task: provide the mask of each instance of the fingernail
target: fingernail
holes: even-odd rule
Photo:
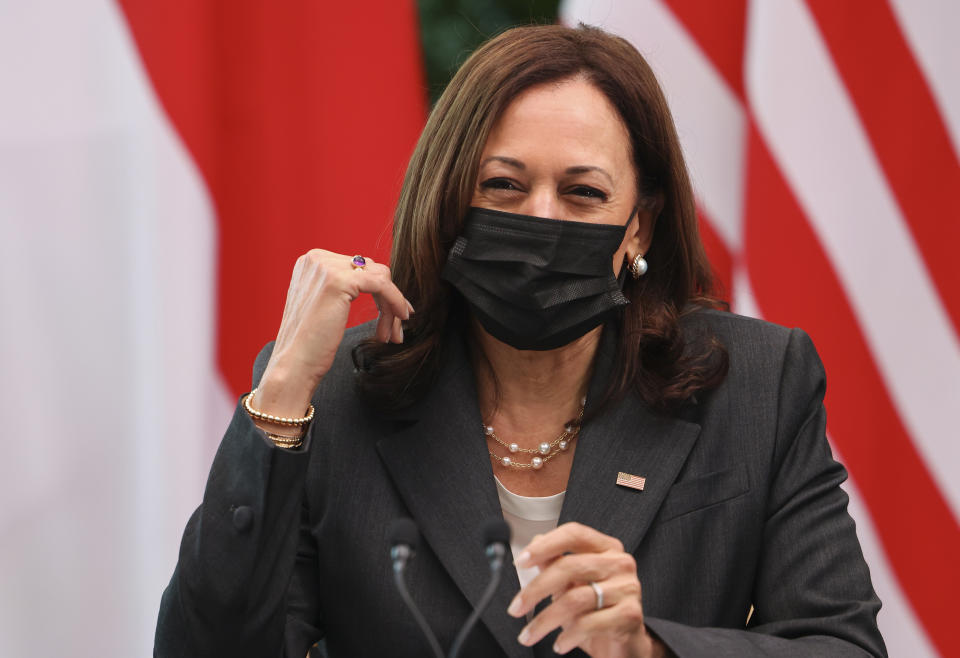
[[[529,562],[531,558],[529,551],[523,551],[518,557],[516,561],[517,566],[521,568],[526,568],[529,566]]]
[[[518,642],[524,645],[528,645],[530,638],[530,632],[528,627],[525,627],[518,636]]]
[[[522,598],[518,595],[514,597],[507,610],[508,614],[515,617],[520,616],[522,608]]]
[[[553,648],[553,652],[559,654],[563,654],[564,652],[562,651],[559,643],[554,643]]]
[[[399,331],[400,337],[400,341],[398,342],[402,343],[404,342],[404,338],[403,329],[404,328],[400,327]]]

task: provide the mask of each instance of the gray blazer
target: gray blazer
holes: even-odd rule
[[[407,571],[411,592],[446,648],[485,588],[488,571],[480,534],[482,521],[502,515],[478,411],[472,368],[460,340],[448,341],[440,380],[416,406],[391,418],[366,407],[356,394],[350,349],[372,330],[368,325],[348,331],[334,365],[315,394],[316,417],[303,451],[275,449],[239,407],[214,459],[203,502],[186,526],[178,565],[162,600],[155,643],[155,656],[302,656],[322,637],[330,656],[426,656],[429,650],[392,585],[387,528],[396,517],[412,516],[423,534],[420,550]],[[884,656],[886,651],[875,622],[879,607],[847,508],[844,468],[833,460],[825,436],[824,369],[805,333],[716,311],[697,311],[685,320],[685,331],[712,331],[730,351],[730,373],[721,387],[691,402],[675,418],[654,414],[633,394],[610,405],[581,431],[559,523],[575,520],[618,538],[636,558],[647,625],[679,656]],[[523,624],[504,612],[519,587],[515,571],[508,569],[495,598],[471,636],[465,656],[551,656],[552,637],[530,650],[515,642]],[[603,391],[612,358],[611,340],[603,340],[589,398]],[[615,485],[619,470],[647,477],[643,492]],[[253,381],[259,381],[271,346],[258,356]]]

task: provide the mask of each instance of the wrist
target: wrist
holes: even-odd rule
[[[242,398],[242,405],[254,424],[260,429],[265,432],[267,437],[278,447],[289,449],[299,448],[303,442],[307,427],[314,417],[314,407],[310,404],[305,415],[297,417],[278,416],[263,412],[255,408],[252,403],[259,389],[255,389]],[[291,430],[293,434],[288,433]]]
[[[676,658],[675,654],[655,635],[645,626],[638,635],[637,641],[634,645],[634,650],[630,653],[637,658]]]
[[[251,402],[258,411],[276,416],[287,417],[300,417],[304,415],[310,404],[312,396],[318,382],[293,372],[286,368],[270,363],[267,367],[257,387],[256,392]]]
[[[667,646],[655,635],[645,628],[645,634],[650,643],[649,656],[652,658],[676,658],[676,657],[672,650]]]

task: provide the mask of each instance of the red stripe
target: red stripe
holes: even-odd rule
[[[833,0],[807,0],[837,68],[848,90],[879,161],[956,331],[960,334],[960,279],[956,265],[956,250],[960,237],[960,165],[935,101],[891,10],[885,3],[876,1],[840,2]]]
[[[743,76],[743,70],[747,8],[747,0],[727,0],[721,3],[714,0],[663,0],[664,3],[684,26],[711,61],[716,69],[739,98],[745,99]]]
[[[386,262],[390,244],[389,227],[402,173],[425,117],[425,97],[413,0],[380,1],[375,8],[366,3],[289,0],[273,3],[225,3],[208,0],[172,4],[119,0],[157,94],[206,181],[219,219],[218,300],[218,364],[234,394],[249,389],[251,362],[261,346],[275,336],[292,267],[297,257],[313,246],[351,255],[360,252]],[[352,315],[354,322],[372,314],[372,302]]]
[[[931,478],[897,414],[834,271],[776,165],[751,122],[748,162],[745,250],[753,288],[765,318],[790,326],[801,325],[811,334],[827,366],[830,382],[827,395],[830,431],[862,493],[896,576],[932,641],[944,655],[960,655],[960,638],[954,628],[955,599],[960,583],[960,530],[946,501]]]

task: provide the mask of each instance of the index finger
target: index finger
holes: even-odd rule
[[[534,538],[516,559],[519,568],[541,567],[566,553],[579,553],[602,552],[610,550],[623,551],[623,545],[619,540],[580,523],[568,522],[549,532]]]

